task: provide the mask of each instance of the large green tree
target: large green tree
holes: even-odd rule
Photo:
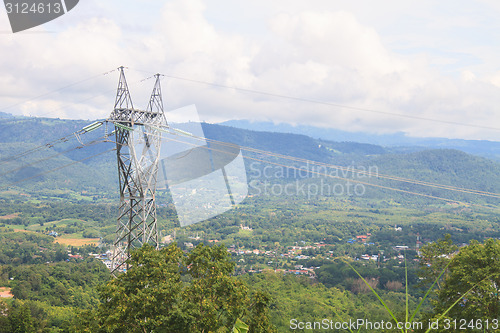
[[[451,259],[453,254],[458,250],[458,246],[453,243],[450,233],[443,236],[444,237],[434,242],[427,244],[421,248],[419,266],[420,264],[419,274],[420,280],[421,278],[420,286],[426,289],[431,287],[443,270],[447,269],[447,266]],[[437,290],[441,289],[442,282],[440,278],[436,283],[435,289]]]
[[[28,305],[20,303],[15,303],[8,314],[9,321],[10,323],[10,327],[11,333],[29,333],[36,332],[34,326],[32,318],[30,309]]]
[[[149,244],[132,253],[130,261],[131,268],[126,274],[122,274],[118,278],[111,280],[98,291],[102,302],[99,307],[96,314],[97,326],[100,331],[111,332],[151,332],[155,331],[170,332],[178,332],[183,323],[177,300],[182,288],[179,271],[179,263],[183,252],[177,247],[171,246],[156,252]]]
[[[436,316],[443,313],[454,304],[456,300],[461,299],[446,315],[453,319],[457,319],[490,321],[494,319],[499,321],[500,313],[500,240],[494,239],[489,239],[483,244],[473,240],[468,246],[461,248],[458,254],[456,254],[449,266],[449,272],[444,280],[444,284],[438,292],[438,298],[434,311]]]
[[[239,280],[232,276],[235,264],[231,260],[226,248],[222,246],[210,247],[201,245],[196,247],[188,256],[186,262],[188,272],[192,279],[191,283],[186,287],[183,293],[183,299],[189,301],[183,303],[186,312],[193,320],[190,325],[190,332],[204,332],[215,331],[221,327],[231,327],[235,322],[244,312],[246,304],[242,301],[246,299],[248,292],[248,288]]]
[[[102,302],[96,310],[84,312],[75,322],[73,330],[79,332],[149,332],[230,332],[238,317],[250,325],[250,332],[272,332],[273,328],[269,323],[266,310],[270,299],[261,293],[250,293],[245,284],[233,276],[234,265],[224,245],[210,247],[200,244],[187,256],[175,245],[171,245],[158,251],[148,244],[132,253],[129,270],[101,287],[99,293]]]

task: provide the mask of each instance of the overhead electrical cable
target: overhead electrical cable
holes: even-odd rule
[[[35,152],[39,150],[46,149],[50,148],[60,143],[66,142],[73,137],[74,137],[74,133],[71,134],[64,137],[39,146],[33,148],[18,154],[9,156],[4,158],[0,159],[0,165],[18,159]]]
[[[307,102],[323,104],[354,109],[364,111],[377,112],[386,114],[425,120],[432,121],[442,122],[464,126],[468,126],[491,129],[496,130],[500,130],[500,128],[485,126],[466,124],[464,123],[452,122],[420,117],[406,115],[361,108],[353,107],[334,103],[312,100],[290,96],[271,93],[255,90],[223,85],[211,82],[196,80],[177,76],[161,74],[163,77],[167,77],[175,79],[183,80],[197,83],[214,86],[228,89],[232,89],[259,94],[302,101]],[[30,100],[45,96],[51,93],[60,91],[64,89],[100,76],[109,74],[117,69],[114,69],[71,84],[48,93],[35,97]],[[154,74],[153,72],[141,70],[133,69],[131,70],[150,74]],[[148,78],[129,84],[133,85],[144,81],[148,79]],[[100,95],[100,94],[81,101],[81,102],[86,101]],[[10,121],[17,122],[22,119],[14,119]],[[5,124],[5,121],[0,121],[0,125]],[[402,180],[403,181],[401,177],[394,177]],[[25,119],[30,121],[31,118]],[[451,188],[451,186],[446,186]]]
[[[500,127],[497,127],[458,122],[441,119],[430,118],[405,114],[372,109],[347,105],[336,103],[317,100],[287,95],[251,89],[225,85],[212,82],[188,78],[166,74],[161,74],[165,77],[178,80],[200,84],[221,88],[234,90],[249,93],[272,97],[296,101],[316,104],[359,111],[369,113],[381,114],[389,116],[433,122],[469,127],[500,131]],[[147,73],[152,73],[152,72],[134,69],[135,71]]]
[[[393,176],[367,172],[363,170],[358,170],[350,167],[346,167],[304,159],[286,155],[271,152],[254,148],[241,146],[208,138],[195,136],[187,132],[178,130],[176,135],[194,138],[198,140],[203,140],[221,145],[233,147],[240,147],[242,150],[297,162],[337,169],[356,174],[362,174],[379,178],[404,182],[412,184],[438,188],[447,190],[492,197],[496,198],[500,198],[500,194],[490,192],[461,188],[452,186],[433,183]],[[361,181],[343,177],[336,176],[311,170],[305,170],[309,173],[321,175],[328,177],[351,181],[357,183],[382,188],[391,189],[397,191],[439,199],[458,202],[455,200],[437,197],[415,192],[393,188],[385,186]],[[37,147],[26,152],[0,160],[0,164],[15,159],[20,158],[41,148],[46,148],[51,145],[59,143],[71,137],[76,133],[82,133],[82,129],[71,134],[47,144]],[[269,161],[262,160],[247,156],[245,158],[289,168],[303,171],[305,169]],[[84,127],[89,128],[95,127],[95,123]],[[180,143],[191,144],[185,141],[179,140]]]
[[[422,181],[400,177],[369,172],[348,167],[344,167],[336,165],[309,160],[262,150],[224,142],[203,137],[196,136],[185,132],[177,132],[182,135],[191,137],[201,141],[207,141],[234,148],[238,147],[243,150],[289,160],[314,165],[322,166],[335,169],[339,169],[354,174],[363,174],[367,176],[404,182],[412,184],[438,188],[447,190],[492,197],[496,198],[500,198],[500,194],[491,192],[483,191],[440,184]]]
[[[104,137],[104,136],[100,138],[84,144],[85,145],[79,145],[75,147],[65,150],[55,154],[33,162],[23,165],[11,170],[9,170],[3,173],[0,173],[0,177],[2,177],[6,175],[23,169],[46,161],[65,154],[75,150],[80,149],[84,147],[90,146],[103,142],[106,137]]]
[[[110,89],[83,99],[75,101],[74,103],[61,106],[62,107],[55,108],[35,117],[19,118],[13,118],[15,119],[8,118],[0,119],[0,125],[4,125],[10,123],[14,123],[22,121],[30,121],[30,120],[42,118],[41,116],[44,116],[54,114],[56,111],[65,110],[71,107],[72,105],[82,103],[96,98],[102,96],[111,92],[116,92],[116,89]],[[117,70],[113,68],[113,70],[96,75],[92,77],[79,81],[66,86],[47,93],[18,103],[10,106],[5,107],[0,110],[4,110],[13,106],[19,105],[26,102],[43,97],[52,93],[57,92],[66,88],[89,80],[101,76],[105,76]],[[128,87],[133,86],[141,83],[150,78],[146,78],[128,83]]]
[[[102,122],[95,122],[79,130],[65,136],[61,138],[54,140],[50,142],[33,148],[18,154],[13,155],[0,159],[0,165],[13,161],[38,151],[54,147],[56,145],[69,141],[70,139],[77,138],[81,135],[85,134],[96,129],[104,123]],[[96,124],[100,124],[99,126]]]
[[[248,156],[243,156],[243,158],[282,167],[292,169],[299,171],[305,171],[309,173],[331,178],[348,181],[359,184],[380,188],[403,193],[425,197],[449,202],[458,203],[468,206],[468,205],[475,206],[483,208],[491,209],[492,208],[487,206],[476,204],[463,202],[459,200],[450,199],[422,193],[415,192],[407,190],[399,189],[387,186],[365,182],[353,179],[345,178],[315,171],[311,170],[305,170],[300,168],[266,160],[256,158]],[[170,140],[178,142],[192,145],[198,147],[223,153],[230,154],[227,151],[214,149],[207,146],[200,146],[183,141],[172,139],[168,139]]]
[[[113,69],[113,70],[101,73],[84,79],[64,86],[59,88],[42,94],[22,101],[2,108],[0,108],[0,112],[16,106],[21,105],[27,102],[28,102],[48,96],[54,93],[56,93],[73,86],[89,81],[98,77],[104,76],[109,74],[117,70],[118,69]]]
[[[35,178],[54,172],[73,165],[90,159],[107,153],[116,150],[116,148],[112,148],[103,152],[95,154],[91,156],[75,161],[47,171],[28,177],[22,179],[4,186],[0,187],[0,189],[5,189],[9,187],[13,186],[19,183]]]
[[[458,200],[451,199],[415,192],[372,183],[362,181],[333,175],[312,170],[300,168],[279,163],[256,158],[248,156],[243,156],[243,158],[257,161],[282,167],[301,171],[305,171],[309,173],[337,179],[349,181],[369,186],[411,194],[436,199],[443,200],[443,201],[460,203],[466,205],[471,205],[486,208],[492,208],[486,206],[462,202]],[[201,147],[208,150],[218,151],[219,152],[229,154],[227,151],[215,149],[214,147],[202,146],[181,140],[176,140],[172,138],[169,138],[165,140],[173,141],[197,147]],[[483,193],[477,193],[457,188],[448,190],[483,196],[491,196],[496,198],[500,198],[500,195],[495,193],[489,193],[492,195],[487,195]],[[270,152],[266,152],[269,156],[273,156],[278,158],[293,159],[293,157],[284,155],[276,154]],[[212,142],[216,142],[222,144],[226,144],[216,140],[212,140]],[[244,150],[246,147],[237,146]],[[307,160],[305,161],[314,162]]]
[[[241,147],[241,149],[252,152],[290,160],[303,163],[331,168],[344,171],[345,173],[360,174],[370,177],[380,178],[413,184],[455,191],[473,194],[479,194],[496,198],[500,198],[500,194],[484,191],[465,188],[429,182],[382,174],[375,172],[375,173],[363,170],[320,162],[300,158],[266,151],[248,147]],[[227,145],[227,143],[207,138],[203,138],[205,140],[222,145]],[[232,148],[239,145],[229,144]],[[201,138],[197,138],[201,140]]]
[[[256,153],[297,162],[337,169],[354,174],[360,174],[417,185],[425,186],[471,194],[500,198],[500,194],[484,191],[463,188],[459,187],[416,180],[395,176],[373,173],[362,170],[309,160],[270,152],[248,147],[239,147],[243,150]],[[171,75],[162,75],[165,77],[218,87],[274,97],[289,99],[299,101],[352,109],[360,111],[379,113],[394,116],[438,122],[473,127],[496,130],[500,130],[500,128],[455,122],[408,115],[355,107],[333,103],[302,98],[237,87],[229,86],[205,81],[197,80]],[[71,136],[77,136],[82,133],[80,130],[62,138],[9,157],[0,159],[0,164],[15,160],[40,150],[52,147],[53,145],[68,141]],[[68,85],[47,93],[26,100],[29,101],[40,98],[78,84],[115,71],[115,69]],[[221,145],[236,146],[236,145],[206,138],[189,135],[198,139],[216,143]],[[1,110],[21,104],[20,103],[0,109]],[[82,101],[84,101],[95,98],[97,96],[93,96]],[[153,72],[137,70],[137,71],[149,73],[153,74]],[[149,78],[135,82],[140,83]],[[5,124],[5,122],[0,122],[0,125]],[[347,178],[338,177],[342,180]],[[374,186],[376,184],[366,183]],[[294,167],[286,166],[289,169]],[[15,119],[14,121],[18,121],[21,119]],[[187,133],[181,133],[183,136]],[[271,163],[267,160],[266,163]]]
[[[459,203],[468,206],[475,206],[483,208],[492,208],[477,204],[462,202],[462,201],[425,194],[391,187],[382,185],[365,182],[353,179],[345,178],[315,171],[309,170],[306,172],[330,178],[344,180],[359,184],[365,185],[398,192],[414,195],[435,199],[441,200],[454,203]],[[249,157],[244,157],[244,158],[253,160],[282,167],[290,168],[298,171],[303,170],[299,168],[275,162],[268,161],[260,159]]]

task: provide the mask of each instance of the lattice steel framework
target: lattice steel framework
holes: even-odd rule
[[[112,273],[128,268],[127,261],[133,248],[141,247],[144,243],[149,243],[158,248],[159,238],[157,224],[155,196],[157,176],[161,144],[161,134],[158,129],[167,125],[163,110],[160,82],[160,74],[155,75],[156,81],[146,110],[135,109],[133,105],[124,73],[124,68],[120,66],[120,76],[114,109],[107,121],[114,123],[116,140],[120,195],[119,215],[117,221],[117,226],[112,259]]]

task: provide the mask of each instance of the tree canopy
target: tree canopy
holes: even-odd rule
[[[469,320],[499,320],[500,306],[500,240],[493,239],[489,239],[482,244],[474,240],[467,246],[462,248],[459,252],[453,259],[449,267],[449,272],[440,291],[438,293],[438,302],[435,308],[435,313],[442,313],[448,309],[456,300],[462,297],[459,303],[448,312],[448,316],[453,318]]]
[[[274,332],[267,318],[267,308],[270,298],[262,292],[251,293],[242,281],[233,276],[234,266],[225,246],[208,247],[200,244],[187,256],[174,244],[157,251],[151,245],[145,245],[131,254],[129,271],[110,281],[99,289],[101,303],[97,309],[83,313],[74,325],[74,330],[80,332],[230,332],[239,317],[250,326],[249,333]]]

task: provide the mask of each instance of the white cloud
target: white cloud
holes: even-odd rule
[[[488,41],[475,38],[484,28],[479,19],[486,9],[491,17],[500,10],[485,1],[474,10],[468,11],[469,5],[460,2],[447,12],[439,12],[440,5],[428,0],[413,4],[387,0],[377,5],[365,0],[356,5],[338,1],[318,1],[313,5],[298,1],[242,2],[227,7],[227,15],[219,15],[221,1],[177,0],[167,1],[160,11],[150,0],[124,5],[117,0],[104,3],[88,1],[48,27],[57,33],[0,35],[0,49],[5,50],[0,59],[0,108],[19,102],[124,64],[132,69],[127,73],[136,107],[144,107],[153,81],[139,82],[150,74],[134,70],[158,72],[191,79],[276,94],[426,118],[487,126],[499,122],[500,70],[497,61],[500,49]],[[392,116],[244,92],[169,78],[163,80],[166,108],[173,108],[195,103],[207,121],[246,118],[305,124],[381,133],[406,131],[409,135],[500,139],[500,132],[461,126]],[[117,76],[115,72],[107,76],[101,76],[5,111],[62,117],[90,118],[107,117],[112,107]],[[225,18],[224,22],[209,21],[212,17]],[[0,17],[0,24],[5,25],[5,18]],[[496,22],[490,29],[500,29]],[[387,5],[394,9],[387,13]]]

